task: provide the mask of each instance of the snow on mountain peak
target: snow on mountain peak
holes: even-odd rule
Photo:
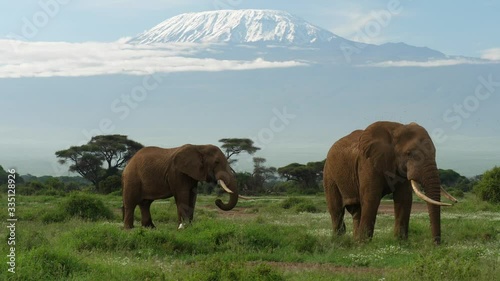
[[[311,24],[300,18],[283,11],[269,10],[219,10],[195,13],[187,13],[175,16],[162,22],[151,29],[142,33],[131,39],[128,43],[143,44],[174,42],[215,43],[271,43],[293,45],[305,45],[320,42],[327,42],[339,37],[335,34]]]

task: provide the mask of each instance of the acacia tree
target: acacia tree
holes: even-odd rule
[[[252,175],[254,186],[257,192],[259,192],[263,191],[265,183],[270,181],[276,179],[276,175],[277,169],[274,167],[269,167],[263,166],[267,159],[260,157],[254,157],[253,159],[254,165],[254,169]]]
[[[301,185],[301,187],[307,190],[314,190],[318,189],[318,182],[321,181],[323,174],[323,169],[325,161],[321,161],[315,162],[310,162],[305,165],[297,163],[292,163],[286,166],[282,167],[277,170],[280,176],[284,178],[288,181],[295,181]]]
[[[57,158],[61,158],[57,161],[61,164],[70,164],[69,171],[78,173],[84,178],[93,183],[95,187],[99,190],[99,184],[102,180],[114,175],[118,175],[120,170],[124,167],[126,163],[143,145],[130,139],[126,136],[122,135],[99,135],[92,138],[87,144],[80,146],[72,146],[68,149],[57,151],[55,154]]]
[[[224,138],[219,140],[222,144],[222,149],[224,149],[226,154],[226,158],[232,163],[238,161],[234,159],[230,159],[231,156],[236,155],[242,152],[246,152],[252,156],[256,151],[260,150],[260,148],[254,146],[254,142],[250,139],[246,138]]]
[[[107,170],[109,175],[115,174],[116,171],[124,167],[126,163],[137,151],[143,147],[143,145],[139,143],[132,140],[129,140],[127,136],[121,135],[100,135],[92,138],[89,143],[90,149],[92,151],[96,151],[102,158],[107,164]]]

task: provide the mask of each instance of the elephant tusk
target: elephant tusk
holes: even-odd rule
[[[228,188],[224,182],[224,181],[219,179],[218,182],[219,185],[228,193],[232,194],[234,192],[232,191]]]
[[[450,194],[441,186],[441,195],[445,196],[446,197],[451,201],[455,203],[456,203],[459,201]]]
[[[252,200],[252,198],[240,195],[237,196],[240,198],[246,200]]]
[[[452,206],[451,204],[439,202],[440,201],[436,201],[428,197],[419,190],[420,186],[416,181],[412,180],[411,181],[411,185],[414,191],[418,197],[430,204],[441,206]]]

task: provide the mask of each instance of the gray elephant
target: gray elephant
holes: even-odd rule
[[[177,206],[178,222],[178,227],[183,228],[185,224],[192,221],[193,217],[197,194],[197,182],[204,181],[219,184],[226,192],[230,193],[230,198],[227,204],[218,199],[215,203],[220,209],[227,211],[233,209],[237,203],[239,197],[235,178],[226,158],[221,150],[213,145],[195,145],[188,144],[174,148],[145,147],[138,151],[130,160],[123,172],[122,178],[123,188],[123,213],[125,230],[133,227],[135,206],[139,205],[142,218],[141,222],[143,227],[155,227],[152,221],[150,210],[150,206],[153,200],[174,197]]]
[[[357,130],[335,142],[328,153],[324,168],[324,184],[326,199],[332,222],[334,234],[340,235],[345,233],[344,215],[345,209],[353,216],[354,236],[359,240],[372,239],[377,212],[381,199],[386,194],[393,193],[395,216],[395,235],[403,239],[407,239],[408,233],[409,220],[412,204],[412,189],[419,197],[427,202],[433,239],[436,244],[441,242],[440,206],[447,206],[451,204],[440,203],[440,193],[445,194],[451,201],[457,201],[442,189],[435,157],[436,150],[430,136],[424,128],[415,123],[404,125],[399,123],[382,121],[373,123],[364,130]],[[424,195],[420,190],[421,184],[425,191]]]

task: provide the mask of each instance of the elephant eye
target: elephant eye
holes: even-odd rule
[[[406,152],[406,156],[411,156],[412,155],[412,151],[411,150],[407,150]]]

